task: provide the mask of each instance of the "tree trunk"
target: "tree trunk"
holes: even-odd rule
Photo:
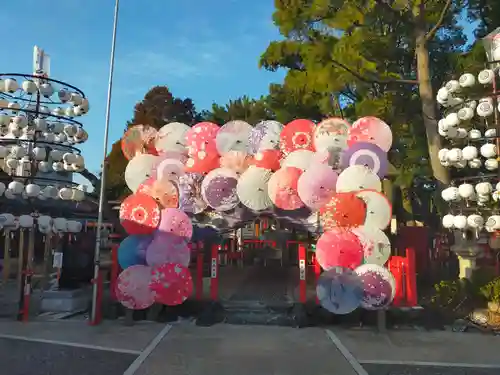
[[[438,114],[430,78],[429,53],[424,29],[416,33],[416,48],[417,70],[419,85],[419,90],[422,106],[422,114],[425,127],[430,161],[433,174],[441,186],[449,184],[450,180],[448,170],[441,165],[438,156],[438,152],[441,148],[441,140],[438,131],[437,118]]]

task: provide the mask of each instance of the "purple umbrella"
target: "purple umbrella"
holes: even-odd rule
[[[327,310],[335,314],[348,314],[357,309],[360,305],[363,295],[363,287],[357,275],[351,270],[341,267],[336,267],[322,273],[318,281],[316,289],[318,299],[323,307]]]
[[[236,189],[238,180],[238,175],[232,170],[225,168],[218,168],[213,170],[204,177],[202,184],[202,196],[206,203],[215,210],[221,212],[230,210],[234,208],[239,204],[239,200]]]
[[[253,127],[249,135],[248,146],[248,152],[253,155],[263,150],[274,149],[279,149],[280,134],[283,129],[283,125],[276,121],[268,120],[259,122],[255,127]]]
[[[203,200],[201,192],[201,185],[204,177],[202,174],[194,173],[186,173],[179,178],[178,188],[179,190],[179,209],[180,209],[189,214],[198,214],[204,211],[207,207],[207,203]]]
[[[390,271],[382,266],[371,264],[364,264],[355,269],[355,271],[362,283],[364,291],[364,295],[361,303],[361,307],[368,310],[373,310],[382,309],[390,305],[394,298],[396,290],[396,283],[394,278]]]
[[[341,157],[341,167],[344,168],[355,165],[360,165],[365,166],[370,169],[380,177],[384,177],[388,172],[388,163],[387,153],[375,144],[364,142],[357,142],[344,151]]]

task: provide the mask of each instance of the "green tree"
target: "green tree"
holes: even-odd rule
[[[125,131],[132,126],[139,124],[150,125],[157,129],[170,122],[181,122],[191,126],[202,119],[197,112],[191,98],[183,99],[174,97],[166,86],[156,86],[149,90],[142,101],[136,104],[132,120],[127,123]],[[130,190],[128,189],[124,180],[124,173],[128,162],[121,151],[121,140],[117,140],[112,146],[111,150],[106,159],[107,170],[106,181],[106,193],[109,200],[121,199],[130,194]]]
[[[236,120],[242,120],[247,122],[252,125],[254,125],[260,121],[267,119],[273,118],[273,114],[270,112],[265,96],[258,99],[250,99],[247,95],[234,100],[230,100],[229,103],[223,106],[215,103],[212,106],[211,110],[203,111],[202,114],[203,119],[217,124],[222,125],[229,121]]]
[[[324,113],[331,112],[331,95],[339,95],[350,103],[346,111],[351,117],[370,114],[382,117],[392,124],[411,124],[417,134],[422,134],[426,140],[428,152],[421,149],[420,159],[429,157],[433,175],[444,184],[450,180],[447,171],[438,161],[437,152],[442,145],[437,130],[438,111],[436,106],[433,87],[441,84],[450,67],[450,55],[461,53],[465,41],[461,28],[457,23],[464,1],[457,0],[275,0],[274,21],[284,39],[271,43],[261,58],[261,66],[272,71],[282,67],[288,69],[284,84],[289,91],[303,92],[305,99],[316,95]]]

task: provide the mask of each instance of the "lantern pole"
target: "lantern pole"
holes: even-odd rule
[[[94,257],[94,278],[92,296],[91,322],[95,322],[98,313],[97,309],[98,303],[98,295],[99,287],[98,283],[100,270],[100,259],[101,233],[103,221],[103,211],[105,199],[106,171],[106,158],[108,151],[108,145],[110,118],[112,92],[115,57],[116,38],[117,32],[119,8],[119,0],[115,0],[115,4],[113,25],[111,51],[109,71],[108,87],[107,102],[105,118],[104,140],[103,151],[103,159],[101,167],[101,179],[99,197],[98,216],[96,237]]]

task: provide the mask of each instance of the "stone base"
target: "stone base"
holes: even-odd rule
[[[87,310],[91,302],[91,294],[90,290],[78,289],[73,290],[51,290],[42,292],[41,309],[42,312],[71,312]]]

